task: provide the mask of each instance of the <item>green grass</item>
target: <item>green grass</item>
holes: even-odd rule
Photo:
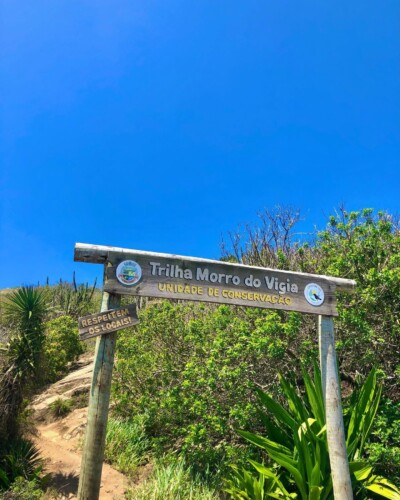
[[[83,391],[73,394],[72,398],[74,409],[76,409],[88,407],[89,401],[89,391],[85,390],[83,390]]]
[[[134,474],[138,466],[148,461],[148,453],[150,446],[150,442],[146,436],[143,421],[139,419],[131,421],[123,421],[110,418],[108,422],[107,430],[105,454],[105,460],[110,463],[121,472],[130,475]]]
[[[203,483],[198,476],[191,473],[190,469],[186,467],[183,460],[176,459],[173,463],[156,462],[151,476],[137,487],[128,491],[125,496],[129,500],[209,500],[222,498],[221,494],[216,490]]]
[[[206,500],[222,498],[216,489],[206,484],[201,480],[200,475],[195,473],[185,465],[184,461],[175,456],[170,456],[156,460],[150,477],[136,487],[128,491],[126,495],[126,499],[145,500]],[[138,417],[134,420],[126,421],[110,418],[108,423],[106,440],[105,457],[106,461],[123,473],[137,478],[138,467],[154,460],[150,453],[151,449],[151,440],[146,436],[143,418]]]
[[[60,418],[66,415],[72,411],[73,407],[73,401],[69,399],[57,398],[56,400],[52,402],[49,406],[49,408],[53,416],[57,418]]]

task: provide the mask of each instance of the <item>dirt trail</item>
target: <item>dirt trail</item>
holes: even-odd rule
[[[93,365],[92,361],[93,355],[84,355],[79,361],[71,372],[65,378],[50,386],[33,400],[31,407],[34,411],[34,418],[36,433],[34,439],[41,451],[42,456],[45,460],[46,472],[50,474],[49,488],[57,490],[59,499],[71,499],[76,498],[78,486],[81,457],[80,449],[86,424],[87,409],[85,401],[89,392]],[[128,486],[128,479],[109,465],[103,464],[102,479],[100,493],[100,500],[115,500],[124,498],[124,492]],[[55,420],[51,418],[51,414],[49,410],[49,405],[58,398],[72,398],[81,400],[84,407],[76,409],[63,418]]]

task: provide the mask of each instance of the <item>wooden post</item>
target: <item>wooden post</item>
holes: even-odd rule
[[[82,457],[78,494],[78,500],[97,500],[99,496],[105,443],[108,415],[112,374],[117,333],[117,331],[97,337],[93,374],[89,400],[88,417],[85,441]],[[118,308],[120,304],[120,296],[103,292],[101,311]]]
[[[334,334],[334,324],[332,316],[319,316],[318,328],[319,330],[319,341],[322,384],[326,416],[326,429],[332,478],[334,497],[337,500],[353,500],[353,495],[347,453],[340,390],[340,386],[337,367]]]

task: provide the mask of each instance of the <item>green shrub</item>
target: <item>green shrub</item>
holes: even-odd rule
[[[330,217],[326,230],[319,233],[314,251],[316,258],[315,271],[328,275],[350,278],[357,280],[357,288],[354,294],[338,294],[338,303],[339,317],[336,323],[336,334],[338,341],[338,354],[342,371],[349,373],[361,372],[364,377],[374,365],[381,370],[385,378],[384,393],[396,402],[400,400],[400,380],[398,346],[398,340],[400,336],[400,324],[398,320],[400,313],[400,239],[399,223],[387,213],[381,212],[375,213],[372,209],[350,212],[341,209],[336,215]]]
[[[72,399],[74,408],[78,409],[79,408],[84,408],[88,406],[89,398],[89,388],[88,390],[84,389],[84,390],[77,391],[73,394]]]
[[[140,311],[140,324],[133,330],[122,330],[118,337],[116,366],[113,378],[113,394],[116,414],[128,419],[137,414],[146,415],[146,430],[161,450],[178,450],[184,454],[189,465],[197,467],[199,471],[209,467],[214,469],[216,473],[227,463],[249,453],[234,446],[238,441],[234,428],[260,424],[253,393],[254,381],[275,381],[277,365],[285,368],[292,361],[289,352],[300,327],[299,315],[295,313],[285,315],[273,311],[233,308],[227,306],[213,307],[190,303],[174,304],[165,301],[155,303]]]
[[[66,373],[69,363],[75,360],[80,354],[84,352],[84,345],[79,339],[78,329],[76,320],[68,316],[61,316],[46,323],[46,332],[43,350],[43,359],[42,361],[44,382],[53,382],[59,379]]]
[[[400,403],[395,403],[386,397],[382,402],[374,423],[371,435],[371,439],[365,448],[368,454],[369,462],[374,465],[376,472],[383,476],[390,477],[394,483],[400,485]]]
[[[49,406],[50,410],[54,417],[59,418],[60,418],[66,415],[72,411],[73,407],[73,401],[69,399],[59,398],[58,398],[52,402]]]
[[[0,500],[42,500],[44,497],[44,493],[41,488],[40,483],[36,480],[28,480],[22,477],[18,477],[7,492],[0,494]]]

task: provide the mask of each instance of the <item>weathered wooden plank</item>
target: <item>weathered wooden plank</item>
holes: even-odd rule
[[[333,317],[328,317],[320,316],[318,324],[321,372],[322,384],[326,416],[326,426],[327,438],[332,477],[333,489],[335,499],[346,500],[353,500],[353,495],[347,453],[341,401],[340,388],[336,359]]]
[[[82,340],[104,334],[112,332],[135,325],[139,322],[136,312],[136,304],[131,304],[123,308],[113,309],[82,317],[78,319],[80,339]]]
[[[107,268],[104,290],[112,293],[196,301],[303,312],[312,314],[337,315],[335,303],[335,285],[323,277],[313,276],[312,280],[306,275],[284,271],[242,266],[231,266],[227,268],[225,262],[188,260],[173,256],[161,257],[157,254],[128,253],[109,253],[108,260],[112,265]],[[310,299],[310,293],[315,293],[319,300]]]
[[[188,263],[196,263],[207,266],[213,264],[224,265],[227,274],[233,274],[233,269],[238,268],[246,269],[251,273],[252,270],[276,271],[274,269],[251,266],[200,258],[161,253],[152,252],[108,246],[97,245],[81,243],[75,243],[74,260],[77,261],[103,264],[106,262],[116,263],[116,255],[121,260],[130,259],[134,256],[138,256],[163,259],[175,259],[179,261],[184,261]],[[331,284],[335,286],[337,291],[343,291],[350,292],[354,291],[356,284],[354,280],[322,275],[318,275],[306,273],[290,272],[294,276],[303,276],[311,281],[318,278],[325,279]],[[287,271],[278,271],[282,273]]]

